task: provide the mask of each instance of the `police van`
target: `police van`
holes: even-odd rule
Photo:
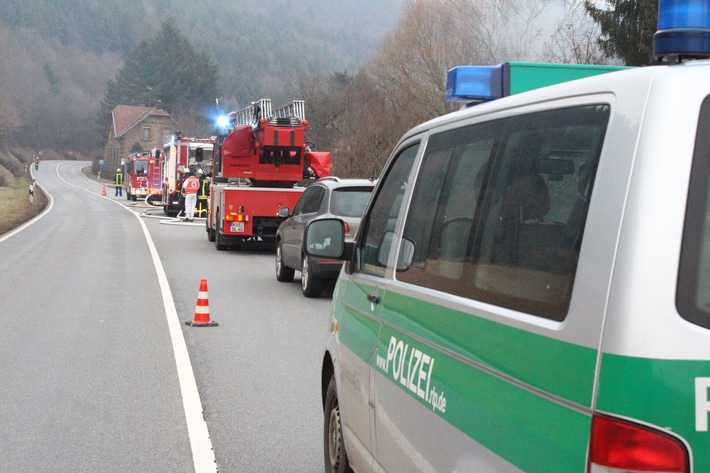
[[[340,258],[346,261],[335,291],[329,339],[322,367],[325,472],[594,472],[710,472],[710,61],[682,61],[678,64],[611,72],[511,95],[514,67],[455,68],[449,74],[449,97],[489,100],[417,126],[400,139],[382,174],[354,243],[345,243],[341,220],[316,220],[307,228],[306,249],[311,256]],[[691,49],[710,42],[685,41],[660,31],[656,51],[693,56],[708,52]]]

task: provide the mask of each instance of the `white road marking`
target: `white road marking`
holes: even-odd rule
[[[142,228],[151,257],[159,284],[174,354],[190,444],[191,448],[195,473],[217,473],[217,467],[212,444],[206,422],[204,418],[202,405],[194,374],[172,294],[164,268],[147,226],[138,213],[121,203],[108,197],[104,197],[97,193],[85,188],[66,181],[60,174],[58,164],[57,169],[57,175],[65,184],[114,203],[120,206],[135,216]]]
[[[54,200],[52,195],[36,180],[36,183],[42,190],[48,198],[48,204],[42,212],[31,219],[10,231],[0,236],[0,243],[1,243],[24,230],[32,225],[38,221],[42,218],[52,210],[54,204]],[[30,168],[31,177],[34,177],[34,174]]]

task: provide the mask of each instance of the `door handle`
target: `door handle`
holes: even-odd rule
[[[379,304],[380,302],[380,298],[378,295],[374,294],[368,294],[367,299],[370,303],[375,304]]]

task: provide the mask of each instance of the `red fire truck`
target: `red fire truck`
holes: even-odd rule
[[[181,192],[182,183],[187,172],[191,171],[196,173],[201,169],[206,177],[211,174],[211,157],[214,144],[214,138],[205,138],[183,137],[178,133],[164,147],[161,156],[163,182],[162,187],[162,205],[166,215],[174,217],[184,210],[184,197]]]
[[[125,162],[124,183],[126,190],[126,199],[135,201],[160,192],[161,190],[161,167],[159,162],[152,153],[148,152],[130,154]]]
[[[298,100],[272,112],[271,99],[261,99],[240,111],[231,113],[228,120],[222,120],[228,129],[216,140],[213,156],[212,183],[210,189],[210,199],[206,229],[209,240],[215,242],[218,250],[226,249],[229,244],[251,241],[273,241],[279,225],[294,207],[304,189],[299,183],[332,174],[332,153],[312,151],[305,141],[305,133],[309,125],[305,117],[304,101]]]

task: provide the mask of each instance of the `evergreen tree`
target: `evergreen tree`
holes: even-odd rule
[[[585,0],[585,7],[591,16],[600,26],[602,33],[599,43],[604,52],[610,56],[618,56],[628,65],[636,66],[650,64],[653,59],[653,36],[657,28],[657,22],[658,0],[607,0],[606,5],[601,8],[597,6],[590,0]]]
[[[124,64],[113,79],[108,82],[106,93],[101,103],[99,120],[104,132],[108,130],[111,119],[111,112],[117,104],[152,106],[162,108],[173,114],[194,111],[207,106],[217,97],[217,67],[204,52],[196,52],[185,36],[180,33],[172,20],[166,20],[158,34],[153,38],[142,42],[125,56]]]

